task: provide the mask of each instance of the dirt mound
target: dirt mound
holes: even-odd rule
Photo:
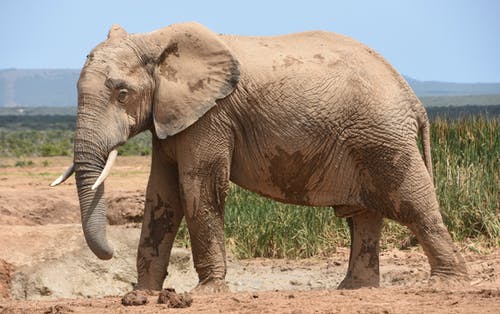
[[[52,224],[75,223],[80,221],[80,217],[79,206],[76,198],[68,195],[68,193],[55,193],[55,191],[33,190],[34,189],[25,190],[5,188],[1,189],[0,206],[0,224],[17,225],[39,225]]]
[[[36,225],[57,224],[80,223],[80,214],[77,194],[66,191],[56,193],[54,189],[43,191],[30,191],[25,193],[15,189],[6,189],[1,189],[0,204],[0,225],[27,225],[31,226]],[[142,222],[145,194],[141,191],[135,191],[122,193],[114,192],[108,194],[106,203],[107,205],[106,217],[110,225],[120,225],[131,224],[138,225]]]
[[[122,193],[109,193],[106,203],[107,206],[106,213],[107,220],[110,225],[122,225],[131,223],[134,224],[138,224],[142,223],[144,209],[145,195],[144,191],[134,191],[136,192]]]

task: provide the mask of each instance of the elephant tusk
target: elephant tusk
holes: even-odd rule
[[[109,174],[112,167],[114,163],[118,153],[118,149],[113,149],[109,154],[104,168],[100,175],[94,184],[91,188],[91,190],[94,190],[102,184]]]
[[[50,185],[50,187],[53,187],[58,185],[62,183],[70,177],[74,172],[74,164],[71,165],[71,166],[67,168],[67,169],[63,174],[53,181]]]

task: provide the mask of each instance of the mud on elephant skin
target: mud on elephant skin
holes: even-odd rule
[[[172,245],[181,220],[186,220],[190,235],[194,264],[199,277],[198,291],[225,291],[226,261],[223,230],[223,214],[230,181],[242,187],[276,200],[295,204],[333,206],[339,216],[349,218],[351,234],[351,253],[347,275],[339,287],[350,288],[379,285],[378,247],[382,218],[390,218],[408,226],[416,235],[428,256],[433,276],[444,280],[467,278],[465,263],[453,244],[439,212],[433,183],[429,136],[429,122],[423,106],[403,78],[376,52],[353,39],[330,32],[314,31],[274,37],[251,37],[217,34],[196,23],[183,23],[142,34],[129,34],[117,25],[112,27],[106,40],[89,53],[78,83],[78,112],[74,146],[74,164],[52,184],[57,186],[75,171],[84,233],[89,248],[101,259],[110,259],[114,251],[107,240],[103,183],[113,164],[118,147],[140,132],[151,129],[153,140],[152,164],[146,195],[143,223],[137,258],[138,289],[160,290],[166,276]],[[423,156],[419,153],[417,137],[421,133]]]

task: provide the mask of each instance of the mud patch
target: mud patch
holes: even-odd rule
[[[62,305],[56,305],[50,307],[42,313],[47,314],[59,314],[70,313],[74,312],[72,309],[66,306]]]
[[[500,289],[495,289],[497,290],[491,289],[484,289],[478,292],[478,293],[481,297],[486,298],[500,298]]]
[[[172,308],[186,308],[191,306],[193,301],[192,296],[188,293],[182,293],[180,294],[176,293],[175,289],[171,288],[166,288],[161,291],[158,298],[158,303],[167,305],[167,307]]]
[[[307,159],[299,152],[295,152],[290,154],[276,145],[276,154],[271,160],[269,168],[271,176],[271,180],[275,185],[279,187],[285,198],[297,204],[308,204],[309,200],[309,190],[308,185],[312,177],[316,175],[315,180],[317,182],[322,182],[324,174],[316,174],[316,165],[321,163],[321,158],[317,156]]]
[[[2,259],[0,259],[0,299],[5,298],[9,298],[10,296],[10,289],[12,278],[13,270],[13,266]]]

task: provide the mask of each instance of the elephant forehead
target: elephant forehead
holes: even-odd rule
[[[137,55],[134,50],[125,38],[117,42],[105,42],[100,44],[91,51],[87,57],[85,67],[103,67],[112,65],[123,66],[127,64],[139,61]]]

